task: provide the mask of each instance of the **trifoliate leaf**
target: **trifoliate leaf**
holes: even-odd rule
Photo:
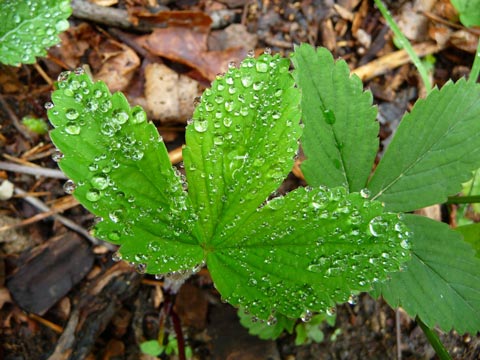
[[[448,332],[453,328],[460,333],[469,332],[473,334],[480,330],[480,260],[474,256],[475,252],[470,245],[461,240],[461,235],[452,230],[446,225],[427,218],[414,215],[405,215],[405,223],[413,233],[412,242],[412,259],[407,263],[404,271],[392,274],[390,280],[376,287],[376,294],[382,294],[389,304],[394,307],[400,306],[406,310],[409,315],[413,317],[417,315],[430,327],[437,325],[443,330]]]
[[[28,64],[36,62],[36,57],[46,55],[45,49],[59,43],[58,34],[68,29],[69,25],[67,19],[72,12],[69,0],[0,0],[0,8],[3,19],[0,25],[0,62],[9,65],[18,65],[22,63]]]
[[[73,183],[67,183],[76,198],[90,211],[103,220],[95,227],[95,236],[107,241],[122,245],[120,251],[124,259],[139,264],[141,271],[145,269],[151,273],[164,273],[181,269],[190,269],[203,260],[203,252],[191,233],[195,220],[187,195],[184,191],[180,176],[172,168],[165,146],[154,125],[148,121],[145,112],[139,107],[130,108],[124,96],[120,93],[111,94],[103,82],[93,83],[87,74],[62,74],[52,98],[55,105],[47,103],[49,119],[55,128],[49,135],[61,153],[56,157],[62,170],[72,179]]]
[[[440,90],[436,89],[431,92],[426,99],[418,100],[409,114],[405,115],[375,172],[368,186],[372,194],[372,198],[385,202],[387,209],[393,211],[409,211],[446,201],[447,197],[460,191],[462,182],[467,181],[471,176],[472,171],[480,167],[480,131],[480,85],[462,79],[455,83],[449,82]]]
[[[312,312],[327,312],[338,302],[346,302],[352,294],[370,289],[373,282],[385,279],[388,272],[399,270],[400,264],[409,258],[407,229],[395,214],[385,214],[380,203],[363,198],[359,193],[346,194],[344,187],[331,190],[324,188],[299,188],[283,197],[273,199],[249,216],[246,223],[214,246],[207,256],[208,268],[218,290],[224,299],[232,304],[240,306],[259,318],[272,321],[278,313],[291,318],[308,318]]]
[[[301,142],[307,159],[302,164],[302,171],[309,185],[325,185],[331,187],[344,186],[351,191],[359,191],[365,187],[378,149],[378,136],[379,124],[375,121],[377,109],[372,106],[372,96],[370,92],[364,92],[361,80],[355,75],[351,75],[347,64],[342,60],[335,62],[330,52],[324,48],[315,49],[307,44],[303,44],[295,49],[292,59],[296,69],[294,73],[297,83],[302,91],[302,119],[305,126]]]
[[[189,186],[189,194],[200,221],[204,237],[211,246],[224,240],[247,220],[247,215],[252,212],[270,195],[278,188],[293,166],[293,158],[298,149],[298,138],[300,137],[299,112],[300,95],[289,72],[289,60],[263,53],[258,59],[248,58],[241,63],[238,69],[231,67],[226,74],[214,81],[211,88],[205,91],[193,115],[193,121],[186,129],[186,146],[183,152],[185,168]]]

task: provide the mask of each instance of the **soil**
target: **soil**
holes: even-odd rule
[[[324,341],[295,346],[295,334],[284,333],[275,341],[260,340],[241,326],[234,308],[221,302],[206,268],[190,278],[175,296],[162,290],[162,282],[149,275],[140,275],[126,263],[112,261],[113,246],[98,241],[87,234],[95,219],[63,190],[64,179],[51,157],[56,152],[47,134],[36,134],[21,124],[26,115],[46,120],[45,102],[49,101],[54,82],[60,72],[88,63],[96,79],[105,80],[112,91],[123,90],[131,103],[144,106],[165,140],[172,160],[180,168],[179,150],[184,141],[184,129],[193,106],[193,99],[233,60],[239,62],[251,48],[258,54],[268,48],[287,57],[294,45],[304,42],[326,47],[337,57],[343,58],[371,91],[379,108],[381,155],[402,115],[425,91],[415,68],[406,60],[397,64],[387,56],[397,51],[390,31],[371,0],[303,0],[299,1],[195,0],[148,0],[90,1],[106,12],[100,17],[82,0],[74,0],[70,29],[61,36],[62,42],[34,65],[15,67],[0,65],[0,178],[14,184],[15,194],[0,202],[0,358],[5,360],[30,359],[154,359],[140,352],[140,344],[165,332],[165,341],[181,331],[194,359],[437,359],[436,355],[418,324],[401,309],[393,310],[382,300],[363,294],[355,305],[344,304],[337,307],[335,326],[323,324]],[[431,78],[438,86],[468,74],[480,32],[478,28],[464,29],[458,21],[458,16],[448,1],[426,1],[387,1],[387,5],[423,56],[432,55],[435,61]],[[438,333],[453,359],[480,359],[480,335],[459,333]],[[455,225],[454,208],[436,207],[437,218]],[[305,184],[295,170],[283,184],[283,190]],[[160,358],[179,358],[174,353]],[[112,21],[118,14],[123,21]]]

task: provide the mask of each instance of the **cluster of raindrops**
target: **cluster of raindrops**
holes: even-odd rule
[[[210,88],[205,90],[201,98],[195,100],[196,109],[187,132],[187,148],[191,137],[199,137],[203,150],[203,161],[216,169],[212,172],[206,173],[186,157],[185,161],[187,174],[192,181],[206,182],[210,205],[228,202],[234,197],[240,205],[265,198],[280,185],[292,167],[293,160],[298,150],[298,139],[300,135],[299,113],[298,108],[300,99],[298,90],[294,86],[294,81],[289,72],[289,60],[266,52],[255,59],[252,51],[238,66],[234,63],[230,63],[227,72],[218,76]],[[202,214],[202,222],[212,221],[207,214]],[[227,226],[231,229],[235,228],[236,220]],[[243,205],[239,210],[238,216],[242,217]],[[221,235],[226,237],[227,227]],[[222,178],[218,178],[216,174],[223,174]]]
[[[46,53],[45,49],[59,42],[58,34],[68,29],[69,23],[67,19],[71,12],[70,6],[68,0],[25,0],[21,1],[7,1],[2,3],[2,15],[6,16],[5,32],[0,34],[0,61],[4,63],[15,65],[22,63],[34,63],[36,56],[44,56]]]
[[[119,93],[111,95],[103,82],[93,83],[81,67],[72,72],[64,72],[58,76],[58,90],[51,96],[55,103],[50,102],[45,105],[54,128],[53,139],[60,135],[69,142],[60,144],[59,149],[54,152],[53,159],[66,169],[82,165],[82,178],[75,177],[75,181],[68,180],[63,187],[67,193],[76,195],[87,208],[100,218],[92,230],[95,236],[107,241],[126,246],[127,250],[122,246],[114,255],[114,260],[124,260],[134,265],[138,272],[161,273],[175,272],[180,268],[192,269],[204,259],[200,249],[191,233],[196,218],[191,209],[180,172],[171,166],[163,141],[153,125],[148,123],[146,113],[138,106],[130,108],[125,98]],[[156,154],[150,159],[149,154]],[[88,154],[89,161],[84,160]]]
[[[368,290],[373,282],[384,280],[389,272],[398,271],[409,256],[411,234],[400,215],[384,212],[381,203],[368,200],[369,190],[348,194],[343,187],[333,189],[319,188],[300,188],[288,194],[286,198],[274,198],[258,210],[265,215],[260,216],[247,227],[238,229],[222,251],[223,255],[231,259],[235,265],[237,276],[245,279],[245,283],[224,296],[226,301],[242,307],[264,320],[278,312],[286,315],[299,317],[306,321],[316,312],[334,313],[336,303],[343,302],[355,303],[355,292]],[[299,227],[298,218],[305,218],[305,227]],[[303,268],[301,275],[296,276],[280,274],[296,274]],[[236,244],[234,248],[227,247],[230,242]],[[284,206],[287,201],[296,206]],[[250,290],[244,291],[246,285]]]

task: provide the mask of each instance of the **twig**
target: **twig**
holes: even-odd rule
[[[47,168],[39,167],[35,167],[17,164],[9,162],[0,161],[0,170],[2,170],[20,173],[32,175],[37,176],[42,176],[51,178],[66,179],[68,178],[59,170]]]
[[[363,80],[368,80],[380,75],[382,75],[393,69],[409,62],[410,60],[408,53],[404,49],[390,53],[382,57],[368,63],[353,70],[352,73],[354,73]],[[441,46],[430,42],[426,42],[413,46],[414,51],[420,56],[436,53],[444,48]]]
[[[116,247],[113,245],[99,240],[91,236],[88,231],[79,225],[75,223],[69,219],[63,216],[55,214],[50,215],[55,219],[59,221],[65,226],[85,237],[87,239],[94,245],[102,245],[111,251],[116,250]],[[33,206],[39,210],[43,212],[51,212],[52,210],[45,204],[40,200],[34,197],[28,196],[24,196],[26,192],[16,187],[15,190],[15,194],[23,195],[25,200]]]
[[[32,139],[30,135],[23,127],[20,123],[17,116],[16,115],[12,110],[10,106],[6,100],[4,98],[2,94],[0,94],[0,103],[5,109],[12,122],[15,127],[21,134],[25,139],[30,140]]]
[[[398,307],[395,311],[396,323],[396,335],[397,355],[397,360],[402,360],[401,340],[401,336],[400,317],[400,311]]]

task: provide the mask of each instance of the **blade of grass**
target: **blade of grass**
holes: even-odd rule
[[[374,1],[382,15],[385,19],[400,43],[407,53],[416,67],[426,88],[427,94],[431,91],[432,85],[428,75],[428,72],[426,68],[423,64],[418,56],[415,52],[412,46],[409,41],[402,32],[394,20],[388,9],[385,7],[381,0],[374,0]]]
[[[479,76],[480,72],[480,40],[479,40],[476,53],[468,81],[472,82],[476,82]]]
[[[425,334],[428,340],[434,349],[440,360],[452,360],[452,359],[450,355],[440,340],[437,334],[431,329],[417,316],[415,320],[419,325]]]

